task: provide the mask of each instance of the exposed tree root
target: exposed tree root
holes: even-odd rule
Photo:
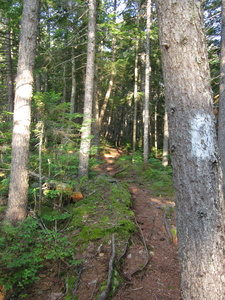
[[[112,238],[112,253],[109,263],[109,267],[107,283],[106,288],[102,293],[98,299],[99,300],[103,300],[107,299],[110,289],[111,282],[113,274],[113,267],[115,259],[116,254],[115,245],[115,238],[113,233]]]

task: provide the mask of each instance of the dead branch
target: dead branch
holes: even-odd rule
[[[81,265],[79,269],[78,276],[75,283],[74,288],[72,292],[72,296],[71,300],[74,300],[75,299],[75,295],[78,289],[79,284],[82,271],[83,271],[83,265]]]
[[[166,209],[163,215],[163,220],[165,228],[169,236],[170,244],[173,239],[169,224],[168,223],[166,217],[167,209]]]
[[[29,171],[29,176],[34,177],[40,179],[40,178],[44,180],[49,180],[49,178],[45,176],[41,175],[43,176],[41,176],[38,174],[32,171]]]
[[[98,299],[99,300],[103,300],[107,299],[110,289],[111,282],[113,273],[113,267],[115,259],[116,254],[115,247],[115,238],[113,233],[112,238],[112,253],[109,263],[109,267],[107,283],[106,288],[102,293]]]
[[[131,166],[129,166],[125,168],[121,170],[120,170],[113,174],[115,175],[111,176],[114,177],[118,174],[125,171],[126,170]]]
[[[121,262],[119,261],[126,255],[129,243],[130,237],[126,243],[126,246],[123,252],[118,259],[117,262]]]
[[[137,221],[135,216],[134,215],[135,222],[138,228],[139,229],[143,244],[145,248],[146,254],[146,261],[144,265],[142,266],[144,267],[139,268],[132,273],[131,273],[130,277],[144,270],[149,263],[150,259],[149,253],[146,243],[143,233]]]

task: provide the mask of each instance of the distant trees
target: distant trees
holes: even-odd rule
[[[224,197],[222,187],[222,175],[218,155],[216,131],[214,123],[213,106],[208,57],[205,38],[202,7],[203,1],[191,0],[176,1],[164,0],[157,0],[160,32],[160,42],[161,46],[167,108],[169,119],[170,149],[173,171],[176,206],[179,255],[181,272],[182,299],[221,300],[225,298],[223,277],[224,275]]]
[[[28,169],[29,153],[30,133],[31,111],[31,101],[33,90],[33,75],[35,56],[38,22],[39,0],[24,0],[23,5],[23,9],[21,29],[18,65],[16,81],[15,100],[13,125],[12,146],[12,154],[9,191],[8,206],[6,213],[6,219],[14,223],[24,220],[27,214],[27,203],[28,181]]]

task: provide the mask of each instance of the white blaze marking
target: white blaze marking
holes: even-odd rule
[[[213,155],[215,151],[214,145],[213,134],[213,129],[214,123],[211,116],[207,114],[198,114],[193,118],[192,118],[190,123],[191,125],[191,148],[192,146],[191,153],[192,155],[199,159],[206,159]]]

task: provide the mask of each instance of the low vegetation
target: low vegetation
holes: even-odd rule
[[[160,161],[152,156],[149,160],[149,168],[143,173],[142,166],[142,153],[137,153],[133,161],[130,155],[122,155],[116,162],[119,172],[113,177],[101,172],[97,173],[94,168],[101,163],[93,158],[90,178],[83,177],[78,181],[74,175],[77,169],[76,160],[74,156],[68,156],[68,149],[61,150],[60,165],[51,165],[51,172],[47,171],[49,167],[47,158],[44,168],[44,176],[49,179],[49,173],[54,182],[63,182],[66,187],[66,191],[57,187],[45,189],[40,203],[39,187],[33,187],[35,179],[31,176],[29,194],[29,215],[26,220],[15,227],[2,221],[0,245],[0,283],[8,297],[19,299],[26,298],[27,294],[27,287],[40,280],[41,276],[49,266],[56,266],[58,275],[67,285],[67,299],[71,299],[75,283],[78,277],[79,269],[82,264],[82,253],[93,242],[99,245],[109,244],[113,234],[115,237],[118,257],[123,253],[125,244],[136,229],[132,208],[132,201],[129,189],[129,181],[136,181],[148,188],[158,195],[172,195],[171,169],[162,167]],[[2,199],[7,197],[8,172],[4,172],[0,186]],[[117,287],[121,280],[116,269],[113,272],[112,291]],[[83,196],[76,199],[71,199],[71,193],[76,193]],[[3,216],[6,206],[2,205],[1,210]],[[35,161],[31,162],[31,166],[35,166]],[[103,290],[106,283],[102,283]],[[51,157],[55,156],[50,152]],[[46,151],[45,156],[49,155]],[[60,166],[64,166],[61,170]]]

